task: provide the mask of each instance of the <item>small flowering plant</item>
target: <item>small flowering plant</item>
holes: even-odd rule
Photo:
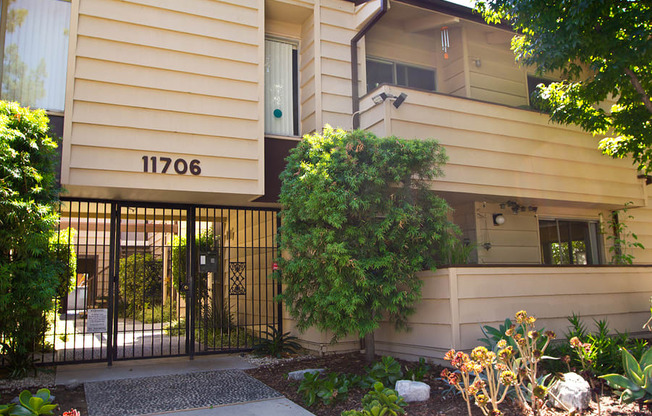
[[[534,414],[538,414],[545,404],[545,399],[548,394],[548,389],[537,376],[540,361],[545,358],[544,354],[551,340],[557,337],[553,331],[546,331],[542,334],[535,329],[536,318],[527,314],[524,309],[515,314],[516,324],[512,325],[504,334],[515,341],[516,351],[503,340],[499,343],[499,348],[503,348],[498,353],[499,361],[512,370],[516,376],[517,383],[520,387],[515,389],[519,401],[524,405],[530,404]],[[539,342],[543,336],[544,342]]]
[[[79,411],[75,409],[71,409],[71,410],[65,412],[64,411],[62,416],[81,416]]]
[[[441,374],[443,379],[460,391],[467,404],[467,412],[471,415],[470,401],[473,397],[475,405],[479,407],[485,416],[502,414],[497,406],[505,399],[509,387],[515,382],[515,375],[503,365],[499,364],[495,353],[480,345],[472,351],[470,356],[464,353],[451,350],[443,357],[452,363],[450,364],[459,371],[451,373],[447,368]],[[501,383],[504,387],[501,393]],[[473,382],[469,381],[473,375]],[[485,377],[480,376],[484,373]],[[499,373],[499,377],[495,376]]]
[[[473,398],[475,403],[480,408],[485,416],[502,414],[497,406],[505,399],[510,387],[514,387],[518,400],[526,407],[529,403],[536,416],[545,404],[545,399],[548,392],[541,379],[537,378],[538,366],[541,360],[545,358],[544,353],[552,339],[556,337],[554,332],[546,331],[542,334],[535,329],[536,318],[528,315],[523,309],[515,314],[515,323],[505,330],[506,339],[499,340],[496,345],[497,352],[488,351],[484,346],[476,347],[469,355],[451,350],[444,356],[458,372],[444,370],[441,375],[443,379],[460,391],[467,404],[467,410],[471,416],[470,402]]]

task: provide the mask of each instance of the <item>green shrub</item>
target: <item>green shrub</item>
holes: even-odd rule
[[[394,386],[397,380],[403,379],[403,373],[401,369],[401,366],[393,357],[385,356],[380,361],[373,364],[367,371],[368,376],[376,382],[380,382],[384,385],[389,385]]]
[[[428,372],[429,372],[431,368],[426,362],[424,357],[420,357],[418,362],[413,366],[409,366],[411,367],[406,366],[406,370],[404,375],[405,379],[416,381],[422,381]]]
[[[605,379],[612,388],[623,390],[620,398],[622,402],[627,403],[636,401],[641,404],[645,403],[649,405],[652,400],[652,349],[648,349],[641,358],[639,363],[627,350],[622,348],[622,364],[624,371],[624,375],[618,374],[609,374],[599,377]]]
[[[279,358],[285,354],[295,353],[301,349],[301,345],[297,342],[298,338],[294,336],[291,336],[289,332],[283,333],[273,326],[268,326],[269,330],[264,332],[265,337],[260,339],[254,346],[253,349],[254,353],[261,355],[266,355]]]
[[[77,258],[75,250],[75,244],[76,230],[69,227],[55,232],[49,239],[49,246],[51,251],[54,255],[55,262],[57,262],[60,268],[59,279],[59,284],[57,290],[57,297],[62,300],[76,287],[76,282]]]
[[[23,390],[18,397],[18,403],[13,403],[5,405],[0,405],[0,415],[21,416],[53,415],[53,410],[59,405],[53,404],[52,405],[53,397],[48,389],[39,389],[35,395],[33,395],[27,390]]]
[[[151,254],[147,253],[144,254],[138,253],[120,259],[119,271],[120,279],[120,298],[123,304],[121,308],[127,316],[138,319],[144,310],[151,305],[158,305],[162,304],[163,299],[162,295],[163,291],[163,264],[161,260],[154,259]]]
[[[58,191],[55,178],[56,143],[49,137],[48,119],[43,110],[32,111],[15,103],[0,102],[0,339],[3,343],[3,354],[11,350],[11,356],[7,356],[9,368],[16,376],[30,371],[33,363],[29,358],[43,333],[44,313],[53,308],[61,270],[48,247],[50,237],[57,226],[58,217],[56,205]]]
[[[394,390],[387,388],[381,383],[377,381],[374,385],[372,390],[363,397],[362,402],[363,407],[361,411],[353,410],[341,412],[341,416],[394,416],[407,413],[403,408],[406,404],[401,396]]]
[[[302,396],[304,403],[308,406],[313,406],[319,399],[323,405],[331,405],[337,401],[344,400],[348,395],[349,388],[353,387],[350,379],[345,375],[334,373],[330,373],[325,378],[318,372],[306,373],[298,388],[297,392]]]
[[[630,338],[627,333],[618,333],[611,335],[607,320],[594,320],[597,329],[594,333],[589,331],[579,315],[574,314],[567,318],[570,324],[568,331],[565,336],[568,341],[576,337],[581,343],[590,345],[590,350],[585,358],[585,365],[583,366],[580,358],[568,342],[553,344],[549,354],[558,357],[568,357],[569,367],[580,369],[590,363],[586,370],[595,376],[611,373],[623,373],[621,350],[623,348],[630,350],[634,357],[638,359],[648,348],[648,340]],[[557,372],[567,370],[562,363],[558,362],[546,362],[546,370],[550,372]]]

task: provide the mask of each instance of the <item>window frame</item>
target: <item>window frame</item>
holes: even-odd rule
[[[537,217],[537,229],[539,236],[539,245],[541,260],[541,264],[553,266],[593,266],[606,264],[606,259],[604,243],[604,238],[601,237],[603,233],[601,228],[602,224],[600,219],[578,218],[557,217],[551,216]],[[585,251],[592,256],[590,258],[597,257],[592,263],[588,263],[588,257],[586,264],[566,263],[545,263],[544,246],[541,239],[541,221],[555,222],[557,237],[557,243],[561,245],[568,242],[561,239],[560,222],[571,223],[579,223],[587,225],[589,234],[588,241],[588,246]],[[569,250],[569,260],[572,260],[572,255]]]
[[[367,62],[370,61],[383,64],[390,64],[392,67],[392,80],[390,84],[403,87],[412,88],[424,91],[435,92],[438,90],[437,75],[437,68],[414,64],[373,56],[366,56],[365,61],[365,73],[367,93],[368,93],[378,87],[370,87],[367,69]],[[397,66],[400,65],[405,67],[431,71],[433,74],[433,81],[434,89],[425,89],[406,85],[398,84],[398,73]]]
[[[300,75],[299,66],[299,53],[300,43],[298,40],[271,35],[266,34],[264,40],[282,43],[290,45],[292,48],[292,108],[293,106],[292,134],[288,135],[267,132],[267,126],[263,127],[265,137],[300,137],[300,121],[299,90],[299,79]],[[266,95],[262,99],[266,101]]]

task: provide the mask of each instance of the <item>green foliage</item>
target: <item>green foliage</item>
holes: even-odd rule
[[[406,370],[404,375],[405,379],[408,379],[414,381],[422,381],[427,374],[431,368],[426,362],[425,358],[420,357],[418,363],[413,366],[409,367],[406,366]]]
[[[335,339],[349,334],[368,335],[378,328],[380,319],[387,318],[399,328],[406,327],[408,316],[414,312],[414,304],[420,297],[421,281],[416,275],[417,271],[434,267],[440,247],[447,245],[454,227],[447,219],[449,208],[445,201],[429,191],[428,182],[442,175],[441,166],[447,161],[443,148],[431,140],[404,140],[393,137],[379,138],[368,132],[361,131],[347,132],[327,127],[322,134],[307,135],[291,152],[283,173],[280,201],[283,206],[279,251],[287,254],[278,259],[285,287],[281,297],[301,331],[313,326],[321,330],[333,332]]]
[[[344,400],[348,395],[349,388],[352,387],[350,379],[345,375],[334,373],[330,373],[324,379],[318,371],[313,373],[306,373],[298,388],[298,393],[302,395],[304,401],[307,406],[312,406],[319,400],[324,405],[331,405],[337,401]]]
[[[576,338],[580,347],[574,347],[569,343],[555,344],[550,353],[560,357],[569,356],[569,366],[574,368],[583,369],[591,375],[598,376],[610,373],[623,373],[621,350],[625,348],[633,352],[635,357],[640,357],[648,347],[647,339],[631,339],[627,333],[611,334],[606,320],[594,320],[597,329],[594,333],[589,331],[579,315],[574,314],[567,319],[571,325],[564,337],[570,341]],[[553,365],[546,367],[550,371],[560,371],[559,365]]]
[[[69,227],[63,230],[59,230],[52,235],[49,240],[50,249],[53,253],[55,261],[58,263],[61,271],[59,275],[59,283],[57,291],[57,295],[59,299],[63,299],[69,293],[73,291],[76,285],[77,256],[75,250],[76,229]]]
[[[17,404],[0,405],[0,415],[21,416],[53,415],[53,411],[58,405],[52,403],[53,398],[52,398],[48,389],[43,388],[38,390],[36,394],[32,395],[28,390],[24,390],[20,393]]]
[[[119,271],[120,281],[120,298],[122,303],[122,307],[120,312],[124,312],[127,316],[139,319],[142,315],[143,311],[152,305],[159,305],[162,303],[163,279],[163,264],[161,260],[154,259],[152,255],[148,253],[143,254],[139,253],[120,259]]]
[[[624,371],[624,375],[618,374],[609,374],[599,377],[605,380],[613,388],[623,390],[620,397],[622,402],[627,403],[637,401],[643,403],[647,403],[652,400],[652,349],[648,349],[638,362],[624,347],[622,350],[622,363]]]
[[[382,383],[378,382],[373,385],[373,389],[363,397],[362,401],[363,409],[360,411],[354,410],[342,412],[341,416],[395,416],[401,414],[407,414],[403,408],[407,405],[394,389],[386,388]]]
[[[367,371],[368,376],[376,382],[380,382],[384,385],[395,385],[397,380],[403,379],[403,371],[401,370],[401,366],[392,356],[383,356],[381,360],[373,364]]]
[[[43,314],[52,308],[61,271],[48,247],[49,239],[57,225],[58,215],[56,210],[57,190],[54,172],[54,162],[56,158],[56,144],[48,135],[48,120],[43,110],[31,111],[14,103],[0,102],[0,339],[4,339],[4,351],[13,351],[8,367],[25,364],[42,332]]]
[[[261,355],[266,355],[279,358],[286,354],[295,353],[301,349],[301,345],[297,342],[298,338],[290,335],[290,332],[283,333],[273,326],[268,326],[269,330],[264,332],[265,337],[261,338],[253,348],[254,353]]]
[[[645,249],[642,243],[638,242],[638,236],[634,233],[630,231],[625,221],[635,218],[631,215],[627,214],[628,208],[632,203],[628,202],[621,210],[613,211],[608,224],[612,231],[606,238],[611,244],[609,248],[611,255],[611,264],[626,265],[632,265],[635,257],[631,250],[634,249]]]
[[[477,244],[471,244],[462,240],[458,237],[447,240],[446,245],[442,246],[442,251],[439,263],[441,265],[458,265],[471,263],[473,253],[477,248]]]
[[[607,155],[620,158],[630,155],[645,173],[652,171],[652,105],[650,98],[652,87],[652,47],[649,40],[652,35],[652,7],[651,2],[610,0],[601,1],[581,0],[571,2],[558,0],[482,0],[476,3],[476,7],[490,23],[502,21],[512,25],[517,34],[511,42],[518,61],[536,67],[540,75],[560,71],[565,81],[550,84],[548,88],[539,85],[538,96],[554,122],[578,125],[587,132],[610,135],[601,141],[600,147]],[[609,102],[614,96],[617,104],[604,110],[596,104]]]
[[[477,340],[482,343],[491,351],[497,351],[497,344],[503,339],[507,344],[515,349],[518,347],[514,337],[506,336],[506,332],[511,328],[515,336],[517,334],[522,337],[525,336],[524,329],[521,325],[515,326],[510,318],[506,318],[503,324],[501,324],[496,328],[489,325],[482,326],[481,330],[484,335],[484,337]],[[540,337],[537,341],[538,346],[542,347],[546,340]],[[542,328],[538,332],[544,332],[546,328]]]

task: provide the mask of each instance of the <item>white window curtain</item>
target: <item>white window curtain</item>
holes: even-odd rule
[[[63,111],[65,99],[67,58],[70,15],[70,2],[59,0],[13,0],[7,10],[7,23],[5,35],[3,71],[2,76],[2,96],[3,100],[18,101],[22,105],[54,111]]]
[[[265,132],[269,134],[284,135],[293,135],[294,116],[293,111],[293,85],[292,56],[293,46],[287,43],[270,40],[266,40],[265,47]]]

